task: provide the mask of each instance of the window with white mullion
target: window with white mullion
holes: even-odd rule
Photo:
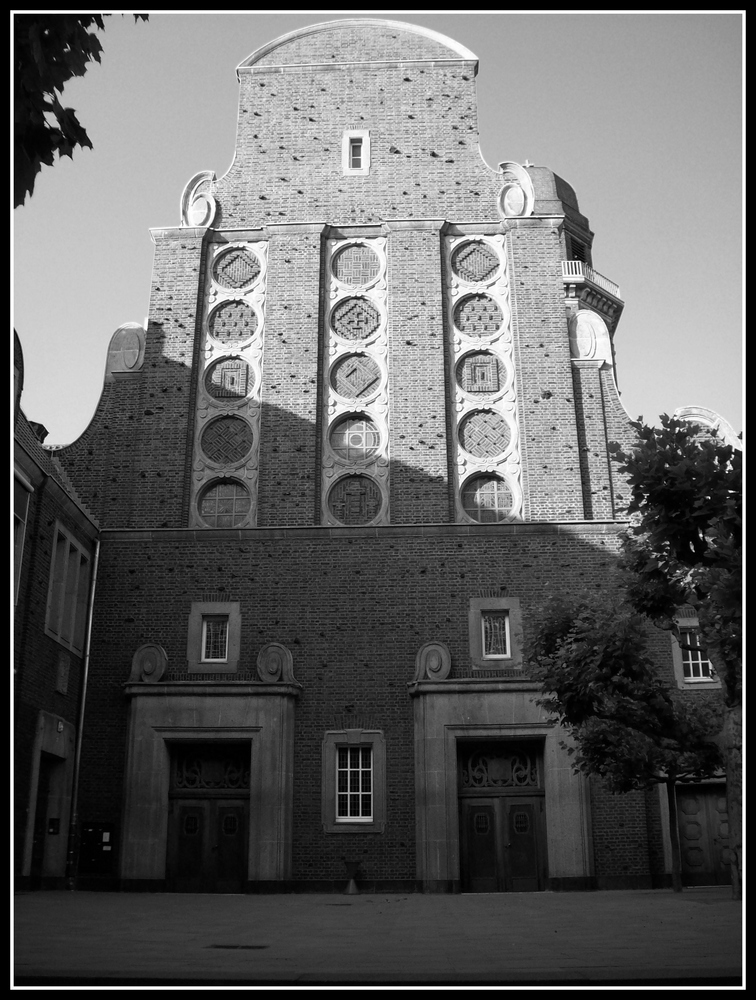
[[[509,625],[509,614],[507,610],[494,611],[484,611],[481,615],[482,641],[483,656],[485,659],[510,658]]]
[[[337,754],[337,820],[354,822],[372,821],[373,811],[372,747],[339,747]]]

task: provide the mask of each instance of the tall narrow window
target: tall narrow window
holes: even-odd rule
[[[370,822],[373,818],[373,801],[372,748],[368,746],[349,746],[337,748],[337,821],[360,822]]]
[[[74,652],[83,651],[89,583],[90,557],[65,530],[58,526],[56,530],[47,607],[46,633]]]
[[[362,158],[363,144],[361,138],[351,138],[349,142],[349,167],[352,169],[358,169],[362,168]]]
[[[342,148],[342,171],[344,175],[368,175],[370,171],[370,135],[368,129],[349,129],[343,133]]]
[[[226,662],[228,658],[228,633],[229,619],[227,615],[211,615],[202,617],[202,662]]]

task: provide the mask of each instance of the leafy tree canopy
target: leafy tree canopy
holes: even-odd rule
[[[104,14],[48,14],[15,14],[14,19],[14,207],[21,205],[32,194],[37,174],[43,164],[53,165],[56,156],[72,156],[75,146],[92,148],[92,143],[72,109],[64,107],[61,102],[62,90],[66,82],[76,76],[83,76],[92,61],[101,62],[102,47],[95,32],[88,29],[104,30]],[[148,14],[134,14],[135,20],[148,20]]]
[[[627,596],[634,609],[645,614],[658,626],[678,632],[676,616],[684,605],[694,608],[710,658],[723,683],[727,705],[739,704],[741,696],[742,588],[742,451],[710,437],[688,422],[662,415],[662,428],[650,428],[639,422],[633,424],[640,442],[629,454],[616,445],[610,446],[631,490],[627,510],[634,524],[625,537],[623,563],[627,571]]]
[[[575,597],[552,599],[545,609],[531,645],[530,655],[545,695],[539,702],[569,731],[573,743],[567,747],[580,771],[604,778],[615,793],[646,788],[657,782],[699,779],[713,774],[722,764],[719,750],[711,738],[722,726],[722,715],[708,704],[690,703],[674,695],[658,676],[658,668],[647,652],[647,627],[643,617],[620,597],[588,593]]]

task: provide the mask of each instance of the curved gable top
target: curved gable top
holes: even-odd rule
[[[472,62],[477,73],[478,58],[468,49],[447,36],[423,27],[389,20],[357,18],[328,22],[307,26],[282,36],[260,47],[237,67],[237,76],[243,72],[254,72],[254,68],[267,69],[286,66],[329,65],[333,66],[358,63],[398,63],[422,61]]]

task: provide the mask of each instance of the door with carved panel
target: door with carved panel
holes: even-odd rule
[[[729,828],[725,790],[724,785],[708,786],[680,786],[677,791],[678,813],[683,883],[687,885],[729,884],[731,877],[730,869]]]
[[[195,745],[175,748],[172,756],[167,855],[167,883],[170,891],[231,893],[244,891],[248,868],[249,786],[249,746]]]
[[[459,745],[460,865],[463,890],[471,892],[540,891],[545,889],[547,876],[544,797],[541,778],[542,770],[540,748],[537,744],[517,745],[502,741],[483,745]]]

